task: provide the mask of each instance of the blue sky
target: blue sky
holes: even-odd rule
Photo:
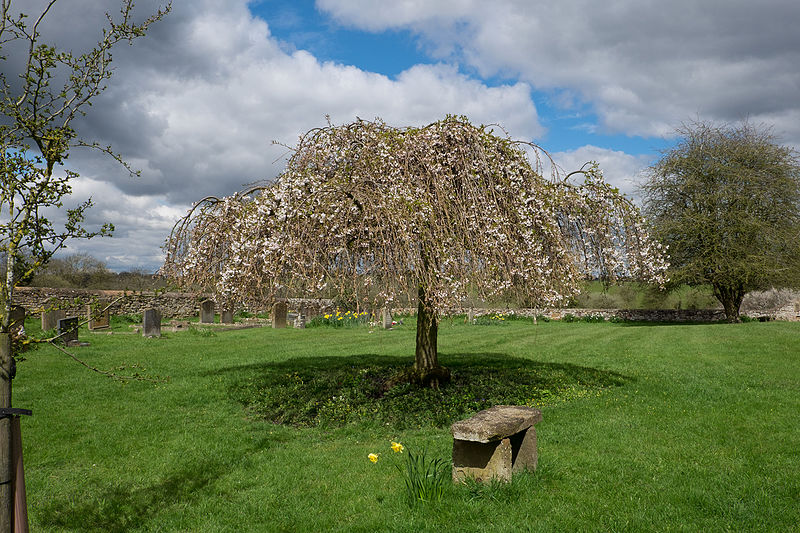
[[[155,271],[163,260],[161,247],[175,221],[204,195],[231,195],[253,181],[274,179],[282,170],[287,149],[272,142],[293,146],[302,133],[325,124],[327,115],[336,124],[379,117],[395,126],[424,125],[450,114],[467,115],[474,123],[500,123],[513,139],[538,142],[566,170],[574,170],[590,159],[598,161],[608,181],[634,196],[643,170],[673,141],[674,128],[693,119],[731,123],[745,118],[768,125],[788,145],[800,147],[800,3],[795,0],[671,0],[560,1],[514,0],[296,0],[181,0],[173,2],[173,12],[143,39],[115,50],[115,75],[86,118],[75,125],[84,139],[112,147],[143,174],[135,180],[110,159],[92,151],[73,151],[68,164],[80,174],[68,207],[91,197],[95,203],[86,220],[90,229],[110,220],[117,227],[114,238],[74,242],[64,253],[87,252],[119,271],[137,267]],[[102,29],[105,11],[117,12],[120,0],[62,0],[56,4],[41,29],[49,40],[78,53],[92,45]],[[137,0],[138,17],[151,13],[163,0]],[[47,0],[28,0],[12,4],[33,15]]]
[[[402,72],[418,64],[435,64],[441,62],[427,53],[419,37],[409,29],[389,29],[381,31],[369,31],[345,25],[319,9],[310,1],[265,0],[249,4],[251,12],[269,24],[270,33],[278,39],[287,50],[307,50],[320,60],[355,66],[360,69],[394,78]],[[597,119],[589,102],[565,110],[558,104],[558,91],[531,91],[531,98],[537,106],[540,120],[546,131],[543,137],[534,139],[549,151],[561,152],[589,144],[603,148],[656,157],[659,150],[670,145],[670,140],[664,136],[659,137],[618,134],[605,134],[598,132]],[[512,74],[482,77],[475,69],[464,63],[453,64],[461,74],[478,80],[487,86],[493,87],[518,81]]]

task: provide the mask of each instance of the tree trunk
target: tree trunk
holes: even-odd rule
[[[424,287],[420,286],[418,294],[417,332],[414,370],[417,381],[422,385],[437,388],[440,384],[449,380],[450,375],[449,370],[439,365],[437,351],[438,323],[438,313],[428,300]]]
[[[11,417],[2,417],[0,421],[0,533],[13,532],[13,511],[14,499],[13,487],[12,442]],[[12,357],[11,338],[8,333],[0,333],[0,407],[11,408],[11,393]]]
[[[745,295],[745,290],[741,285],[733,287],[720,285],[713,285],[713,292],[715,297],[719,300],[723,307],[728,322],[735,323],[740,321],[739,312],[741,304]]]
[[[438,327],[438,318],[436,310],[431,307],[426,299],[426,294],[424,288],[420,287],[418,293],[419,296],[418,303],[416,345],[415,366],[416,370],[422,372],[431,370],[438,367],[437,347]]]

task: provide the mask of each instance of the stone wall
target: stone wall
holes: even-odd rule
[[[199,316],[200,303],[206,296],[194,293],[167,292],[163,293],[92,290],[32,287],[18,287],[15,294],[15,303],[23,306],[29,314],[38,314],[51,298],[61,300],[63,306],[71,307],[71,316],[83,315],[85,311],[85,301],[97,298],[109,301],[119,300],[110,309],[112,315],[131,314],[142,314],[145,309],[152,307],[159,309],[165,318],[178,318]],[[539,309],[475,308],[474,316],[500,313],[526,317],[542,315],[558,321],[568,314],[578,318],[589,316],[601,316],[607,320],[615,317],[627,320],[653,322],[708,322],[725,319],[722,309],[683,310],[665,309]],[[800,320],[800,301],[794,301],[774,309],[743,309],[742,313],[755,318],[796,321]],[[288,299],[289,309],[295,311],[303,308],[309,317],[329,311],[334,308],[330,300]],[[444,311],[442,315],[465,314],[466,309],[451,308]],[[411,314],[416,313],[416,308],[394,309],[392,313]],[[270,307],[266,304],[263,309],[247,308],[251,312],[262,312]],[[84,300],[83,304],[75,301]]]
[[[606,321],[615,318],[625,320],[647,322],[714,322],[726,319],[723,309],[699,309],[695,310],[657,309],[587,309],[583,308],[541,309],[475,308],[472,313],[476,317],[486,315],[500,314],[531,318],[535,316],[544,316],[553,320],[560,320],[568,314],[578,319],[593,316],[602,316]],[[742,312],[743,315],[762,320],[800,321],[800,304],[795,303],[778,309],[762,311]],[[447,309],[442,315],[466,314],[467,309]],[[412,314],[416,312],[416,308],[391,310],[397,314]]]
[[[162,293],[101,290],[67,289],[59,288],[25,287],[18,287],[15,291],[15,303],[24,306],[29,315],[38,315],[47,304],[50,299],[60,300],[62,307],[66,308],[70,316],[82,316],[85,312],[85,304],[93,299],[101,299],[110,303],[116,301],[110,308],[111,315],[142,314],[144,310],[151,307],[158,308],[164,317],[172,318],[198,316],[202,294],[170,292]]]
[[[472,313],[475,317],[500,314],[531,318],[544,316],[552,320],[561,320],[567,315],[578,318],[601,316],[606,320],[617,318],[624,320],[651,322],[711,322],[725,319],[724,311],[720,309],[683,310],[665,309],[593,309],[577,308],[541,309],[523,308],[519,309],[499,308],[475,308]],[[446,316],[459,314],[463,315],[467,313],[467,309],[459,309],[453,308],[441,313]],[[403,314],[411,314],[416,312],[416,308],[392,309],[392,313]]]
[[[60,307],[67,309],[68,316],[82,316],[85,312],[85,304],[96,299],[104,300],[110,303],[115,302],[110,308],[111,315],[142,314],[147,308],[158,308],[164,318],[182,318],[200,315],[200,302],[211,296],[195,293],[169,292],[159,293],[126,291],[31,287],[17,287],[15,291],[15,304],[22,305],[29,315],[38,315],[48,304],[52,298],[61,302]],[[287,301],[290,310],[294,311],[302,309],[311,317],[328,312],[335,307],[330,300],[319,300],[292,298]],[[236,311],[244,309],[253,313],[266,312],[270,307],[269,303],[262,306],[238,306]],[[220,313],[219,304],[214,311]]]

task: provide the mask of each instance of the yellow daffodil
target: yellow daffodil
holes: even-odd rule
[[[340,316],[336,319],[339,320],[343,320],[344,317]]]
[[[376,463],[378,460],[378,454],[374,453],[370,453],[368,456],[369,460],[374,463]]]
[[[392,450],[396,453],[402,453],[404,449],[404,446],[400,443],[396,442],[392,442],[391,445]]]

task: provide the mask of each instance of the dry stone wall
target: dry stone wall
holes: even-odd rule
[[[70,316],[85,316],[86,301],[94,299],[106,300],[110,303],[118,300],[110,308],[111,315],[142,314],[147,308],[156,308],[160,310],[163,317],[171,318],[195,316],[199,314],[200,304],[203,296],[192,293],[169,292],[163,293],[141,292],[30,287],[20,287],[15,290],[15,303],[24,306],[29,315],[39,313],[48,306],[48,302],[53,299],[58,300]]]
[[[543,316],[553,320],[560,320],[569,315],[577,319],[588,317],[601,317],[605,320],[617,319],[644,322],[714,322],[724,320],[725,316],[723,309],[600,309],[578,308],[550,309],[529,309],[489,308],[459,309],[455,308],[446,310],[442,315],[466,315],[471,312],[473,317],[492,316],[499,314],[530,318]],[[742,313],[750,317],[765,320],[800,321],[800,301],[777,309],[746,312]],[[416,312],[416,308],[394,309],[397,314],[412,314]]]
[[[452,308],[445,311],[442,315],[466,315],[471,313],[474,318],[483,316],[506,315],[529,318],[538,317],[545,317],[552,320],[560,320],[569,315],[578,319],[589,317],[601,317],[605,320],[616,319],[649,322],[712,322],[721,320],[725,318],[724,311],[719,309],[680,310],[668,309],[600,309],[578,308],[543,309],[523,308],[519,309],[501,308],[485,308],[463,309]],[[393,311],[399,314],[410,314],[416,312],[416,308],[394,309]]]
[[[38,315],[51,299],[61,300],[69,316],[84,316],[86,300],[97,299],[110,301],[119,300],[110,307],[111,315],[140,314],[150,308],[159,309],[164,318],[179,318],[199,316],[201,303],[209,295],[176,292],[156,293],[33,287],[18,287],[15,294],[15,303],[23,306],[29,314]],[[725,317],[722,309],[679,310],[671,309],[529,309],[487,308],[466,309],[452,308],[444,311],[442,315],[466,314],[471,312],[475,317],[500,313],[532,318],[541,315],[558,321],[568,314],[574,317],[601,316],[607,320],[614,318],[637,321],[656,322],[708,322],[721,320]],[[780,300],[781,307],[769,309],[765,306],[759,309],[742,309],[742,313],[755,318],[796,321],[800,320],[800,299],[788,302]],[[308,318],[328,312],[334,308],[333,303],[328,300],[288,299],[286,303],[290,311],[303,310]],[[396,309],[391,312],[398,314],[414,314],[417,308]],[[247,308],[251,312],[265,312],[270,306],[265,305],[263,309]]]

